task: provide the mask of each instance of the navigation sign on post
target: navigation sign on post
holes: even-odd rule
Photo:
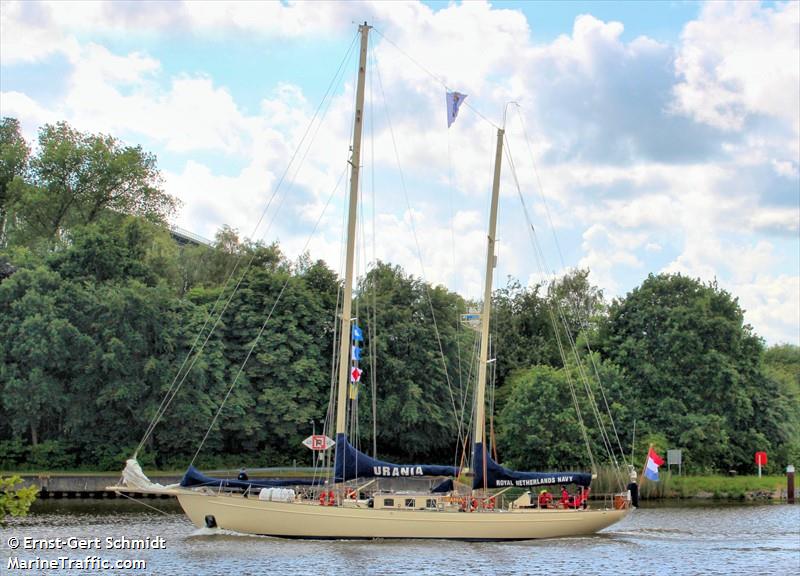
[[[761,478],[762,466],[766,466],[768,462],[767,453],[762,451],[760,451],[755,453],[755,462],[758,467],[758,474]]]
[[[480,328],[481,320],[481,313],[473,311],[465,314],[461,314],[460,319],[461,319],[461,323],[471,328],[476,330]]]
[[[682,449],[672,449],[667,451],[667,458],[668,468],[676,464],[679,468],[679,475],[681,475],[682,459]]]
[[[328,449],[335,445],[334,440],[324,435],[311,435],[302,442],[305,446],[314,451],[323,451]]]

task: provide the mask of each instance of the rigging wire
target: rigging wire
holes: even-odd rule
[[[149,438],[164,415],[202,353],[208,341],[215,330],[238,288],[253,262],[256,254],[252,255],[224,305],[217,315],[215,321],[198,350],[197,345],[210,319],[214,317],[214,314],[244,255],[240,254],[236,259],[219,295],[214,303],[183,362],[174,377],[166,393],[145,432],[133,455],[135,460]],[[287,165],[280,177],[250,236],[254,237],[282,185],[319,114],[327,98],[328,105],[320,118],[317,131],[330,106],[332,98],[328,98],[334,86],[339,84],[338,79],[346,61],[354,49],[359,34],[355,34],[328,86]],[[267,228],[268,231],[274,221],[274,215]],[[187,369],[183,372],[190,357],[192,358]],[[305,158],[304,154],[300,166]],[[312,141],[316,135],[315,131]],[[275,215],[280,208],[280,204]]]
[[[592,410],[598,425],[598,429],[605,449],[616,470],[620,469],[608,430],[602,419],[588,378],[581,360],[564,311],[559,301],[553,298],[556,307],[573,355],[575,359],[579,376],[589,399]],[[613,417],[609,407],[600,376],[588,341],[586,341],[587,348],[597,384],[601,391],[605,406],[623,461],[627,466],[627,461],[619,439]],[[547,269],[544,254],[534,228],[527,214],[527,210],[520,192],[520,196],[531,231],[533,240],[542,260],[540,271],[544,277]],[[581,322],[581,326],[585,327],[589,325],[584,322],[579,310],[574,306],[574,302],[568,301],[572,306],[573,313]],[[547,208],[537,170],[536,175],[542,200]],[[558,242],[548,210],[548,217],[557,247]],[[526,131],[524,131],[529,152],[532,156],[529,140]],[[524,122],[518,104],[517,110],[524,129]],[[556,283],[555,273],[553,273],[553,287]],[[563,257],[559,248],[559,253],[563,267]],[[548,305],[552,307],[552,302],[548,301]],[[531,158],[536,168],[535,159]]]
[[[456,249],[454,224],[455,220],[452,159],[450,133],[448,128],[447,133],[448,182],[450,221],[451,259],[453,267],[453,282],[457,284],[458,276],[456,261]],[[462,366],[461,347],[461,336],[462,328],[460,318],[460,312],[456,303],[455,316],[455,321],[458,385],[459,397],[463,392],[464,387]],[[460,444],[459,440],[462,434],[463,414],[462,408],[462,417],[457,421],[458,437],[456,444],[454,458],[454,463],[457,463]]]
[[[551,305],[548,305],[548,310],[554,330],[554,333],[561,358],[565,368],[565,374],[573,401],[586,449],[590,459],[593,471],[597,469],[589,438],[580,408],[571,373],[568,367],[567,355],[561,340],[559,326]],[[513,158],[507,144],[506,153],[517,192],[523,208],[523,212],[528,226],[528,230],[540,272],[542,272],[544,264],[542,259],[543,255],[535,237],[535,229],[531,221],[521,190]]]
[[[339,319],[343,316],[344,298],[345,287],[343,282],[337,292],[337,303],[334,315],[334,346],[332,350],[332,367],[330,387],[330,394],[326,419],[330,419],[330,426],[333,427],[336,404],[335,400],[338,375],[338,371],[342,362],[350,362],[350,355],[346,358],[340,358],[338,353],[341,341],[346,335],[341,332]],[[346,248],[344,240],[344,231],[348,228],[347,223],[348,215],[347,202],[343,206],[340,242],[339,276],[344,277],[343,270],[346,264]],[[350,398],[349,389],[352,385],[348,378],[345,384],[348,388],[347,397],[344,408],[345,414],[345,434],[347,437],[347,431],[354,432],[353,420],[357,405]],[[353,102],[350,125],[354,126],[352,134],[351,143],[354,139],[356,103],[357,96],[354,90],[353,95]],[[354,62],[354,75],[358,77],[359,69],[358,62]],[[354,442],[357,446],[360,440],[356,428]],[[346,337],[350,337],[352,324],[349,324]],[[358,317],[358,300],[356,300],[356,317]],[[337,329],[340,333],[338,341],[335,336]],[[352,164],[352,158],[348,158],[347,164]],[[331,471],[329,478],[333,479],[334,471]],[[330,453],[328,453],[328,462],[330,465]],[[360,194],[360,189],[354,192]],[[361,165],[357,168],[361,171]],[[353,403],[355,408],[350,407]]]
[[[598,409],[598,404],[596,400],[581,360],[577,352],[577,347],[573,337],[563,309],[557,299],[553,302],[558,310],[559,318],[564,327],[565,334],[575,359],[578,373],[582,382],[595,418],[598,424],[598,429],[605,449],[608,454],[609,458],[615,465],[615,469],[619,472],[619,465],[617,461],[610,437]],[[547,268],[545,258],[528,213],[521,190],[512,157],[509,149],[507,153],[520,200],[522,204],[526,220],[529,227],[529,234],[537,256],[537,261],[539,264],[540,272],[544,275]],[[610,411],[600,377],[590,348],[588,348],[590,359],[594,369],[597,382],[602,394],[605,407],[612,425],[623,460],[625,460],[624,450],[622,451],[615,425],[613,421],[613,416]],[[556,337],[559,345],[559,350],[566,367],[566,359],[563,350],[563,346],[560,341],[560,335],[554,313],[552,309],[553,301],[548,303]],[[533,159],[529,141],[526,130],[524,133],[528,147],[528,151]],[[554,237],[557,244],[557,240],[548,209],[548,217]],[[576,317],[581,317],[573,302],[567,302],[573,306],[573,311]],[[536,175],[539,185],[539,192],[543,196],[540,179],[537,170]],[[517,110],[524,127],[524,121],[522,117],[519,105],[517,104]],[[563,265],[563,257],[559,247],[559,254]],[[567,378],[571,381],[571,376],[567,370]],[[580,409],[576,403],[576,412]],[[542,198],[546,208],[547,208],[546,201]],[[591,452],[589,449],[590,458],[593,460]],[[534,159],[534,168],[537,166]],[[582,322],[582,327],[587,324]],[[583,419],[579,414],[579,420]],[[574,386],[571,382],[569,386]],[[555,286],[555,277],[553,284]],[[589,448],[587,441],[587,449]]]
[[[471,357],[467,365],[468,371],[466,381],[466,386],[460,399],[461,410],[459,418],[467,423],[464,427],[465,432],[463,440],[457,448],[461,453],[459,468],[463,467],[464,460],[467,456],[468,442],[472,425],[474,413],[474,394],[470,395],[471,388],[477,380],[477,373],[472,372],[479,364],[478,360],[480,341],[478,337],[473,337]],[[469,405],[471,409],[468,422],[466,420],[466,409]],[[473,329],[473,336],[477,333]],[[473,402],[468,402],[471,397]]]
[[[139,499],[134,498],[120,491],[116,491],[113,493],[124,497],[142,505],[157,512],[166,516],[171,516],[171,514],[154,506],[148,504]]]
[[[400,53],[421,70],[433,79],[448,91],[451,91],[445,81],[440,77],[435,74],[411,56],[390,39],[374,27],[373,30]],[[471,110],[478,116],[496,129],[501,129],[498,125],[489,119],[465,100],[462,101],[462,106],[465,106]]]
[[[334,310],[333,335],[333,346],[331,356],[331,366],[330,383],[328,407],[326,411],[325,422],[323,426],[323,434],[328,435],[333,426],[334,416],[336,381],[338,372],[338,368],[336,352],[340,343],[340,331],[339,322],[335,321],[342,299],[342,290],[340,287],[337,291],[337,301]],[[330,466],[329,460],[330,456],[327,450],[325,460],[326,468]]]
[[[377,291],[374,281],[364,288],[370,290],[372,318],[369,317],[369,307],[367,312],[368,320],[368,327],[371,393],[373,452],[373,458],[377,458],[377,328]],[[374,125],[374,75],[370,74],[369,94],[370,120],[370,182],[371,204],[371,233],[373,266],[377,265],[376,234],[376,205],[375,182],[375,148]],[[370,49],[374,68],[375,62],[374,49]]]
[[[556,234],[548,204],[545,197],[536,161],[531,148],[530,142],[521,109],[517,105],[517,112],[519,117],[527,147],[528,152],[531,159],[541,201],[544,207],[546,215],[559,257],[562,268],[566,268],[562,251]],[[622,456],[624,464],[628,465],[612,413],[611,412],[599,372],[590,343],[587,339],[585,343],[593,371],[602,396],[605,408],[609,416],[612,427],[619,451]],[[588,319],[583,317],[579,312],[574,302],[570,302],[573,306],[573,312],[581,324],[582,329],[589,328]]]
[[[477,373],[472,372],[479,364],[478,358],[480,345],[480,338],[474,338],[472,348],[472,355],[469,364],[469,371],[467,379],[467,386],[462,397],[461,412],[461,418],[465,419],[465,411],[468,404],[471,410],[469,415],[469,419],[465,428],[467,432],[464,437],[460,447],[461,451],[461,455],[459,468],[464,468],[464,461],[471,462],[471,451],[468,450],[469,446],[469,433],[472,429],[472,425],[474,420],[476,403],[475,402],[474,394],[470,395],[469,391],[473,382],[477,383]],[[468,398],[472,398],[472,402],[468,402]]]
[[[593,469],[597,469],[583,418],[580,409],[575,388],[569,368],[559,329],[559,323],[556,318],[556,313],[553,308],[557,308],[560,323],[564,328],[564,332],[576,364],[577,371],[588,397],[590,406],[597,424],[603,446],[617,473],[617,480],[621,485],[620,468],[604,423],[598,409],[597,403],[586,375],[565,315],[560,303],[557,299],[548,302],[548,311],[552,322],[559,351],[565,366],[565,373],[573,400],[583,436]],[[513,159],[508,147],[507,152],[512,174],[528,225],[528,230],[541,274],[545,274],[546,264],[544,254],[529,215],[522,193]]]
[[[456,405],[440,334],[438,327],[432,299],[426,278],[425,270],[421,248],[416,231],[413,214],[409,199],[403,171],[401,165],[392,123],[389,115],[379,67],[376,61],[376,69],[378,84],[384,104],[384,109],[396,159],[401,185],[408,210],[410,224],[420,264],[424,290],[430,309],[435,333],[452,407],[454,418],[458,417]]]
[[[260,339],[282,296],[292,279],[292,275],[288,275],[267,316],[259,330],[225,396],[219,406],[207,430],[189,465],[193,465],[216,422],[229,397],[237,383],[248,361]],[[301,253],[306,251],[320,224],[334,195],[347,171],[347,165],[339,177],[328,198],[327,201],[305,243]]]

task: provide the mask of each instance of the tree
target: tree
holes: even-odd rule
[[[559,320],[559,328],[562,333],[562,341],[568,342],[566,331],[573,340],[577,341],[580,335],[588,330],[594,331],[605,316],[606,308],[602,290],[592,285],[589,281],[589,269],[577,269],[569,272],[549,285],[547,292],[547,298]]]
[[[608,461],[608,456],[600,427],[604,427],[612,442],[611,448],[615,457],[620,457],[609,416],[605,413],[604,404],[598,405],[601,422],[598,423],[576,365],[571,362],[568,367],[559,369],[548,366],[538,366],[513,372],[507,384],[506,399],[498,415],[498,449],[500,457],[514,468],[522,470],[563,470],[568,468],[589,469],[591,464],[575,405],[576,398],[594,459],[599,464]],[[624,396],[625,382],[619,369],[608,361],[602,361],[596,354],[593,360],[583,356],[580,361],[587,365],[594,361],[618,430],[625,427],[629,419]],[[587,383],[596,401],[600,402],[601,394],[596,376],[590,375]],[[570,387],[575,389],[574,399]]]
[[[562,362],[554,342],[551,314],[547,299],[541,296],[541,286],[523,287],[518,281],[510,279],[505,288],[496,290],[493,297],[493,316],[495,352],[497,360],[497,377],[498,387],[502,388],[510,374],[515,370],[540,365],[561,366]]]
[[[600,335],[603,354],[621,367],[630,385],[629,401],[644,432],[663,432],[675,448],[685,448],[686,463],[700,469],[727,470],[732,467],[742,471],[749,469],[754,447],[760,445],[765,451],[782,443],[784,435],[774,424],[785,410],[785,398],[764,379],[760,369],[761,341],[744,322],[743,313],[736,300],[714,282],[707,284],[679,275],[652,275],[624,298],[614,301]]]
[[[762,362],[765,375],[779,382],[785,395],[800,402],[800,346],[788,344],[779,344],[766,349],[762,356]]]
[[[766,349],[762,356],[762,370],[764,377],[762,398],[767,401],[757,412],[764,421],[765,426],[777,426],[778,432],[785,440],[778,448],[776,453],[771,457],[770,464],[773,469],[780,471],[784,465],[800,461],[800,347],[789,344],[779,344]]]
[[[92,344],[70,321],[67,308],[74,306],[72,286],[63,284],[58,274],[42,268],[32,270],[20,270],[0,285],[0,379],[3,383],[3,405],[15,434],[29,438],[34,447],[49,434],[55,435],[69,406],[65,401],[68,382],[82,375],[82,365],[76,360],[90,357]]]
[[[91,224],[73,227],[65,237],[69,241],[65,247],[50,254],[46,260],[49,267],[57,271],[65,278],[86,280],[90,278],[99,283],[135,279],[152,287],[163,280],[178,292],[179,274],[176,264],[177,248],[165,229],[141,219],[117,214],[110,214],[106,218]]]
[[[54,125],[45,125],[39,132],[39,150],[29,161],[30,181],[14,180],[11,185],[15,198],[11,207],[20,223],[18,232],[22,243],[34,239],[52,241],[59,238],[71,226],[95,222],[108,210],[120,213],[138,215],[155,222],[163,222],[176,208],[176,200],[161,190],[161,178],[154,155],[146,152],[139,146],[126,146],[111,136],[81,133],[62,121]]]
[[[588,461],[575,411],[569,393],[565,372],[548,366],[538,366],[514,374],[508,381],[508,397],[498,417],[498,433],[499,453],[504,463],[521,470],[549,470],[587,467]]]
[[[92,464],[117,468],[128,457],[143,433],[205,320],[205,308],[179,298],[163,272],[162,256],[154,256],[167,233],[140,219],[118,215],[71,230],[69,246],[46,257],[43,265],[22,269],[0,284],[0,380],[3,384],[2,410],[15,438],[25,438],[32,446],[25,458],[44,467]],[[225,366],[220,337],[212,337],[207,343],[202,357],[189,372],[167,420],[181,426],[161,426],[147,447],[155,460],[162,454],[185,458],[202,436],[224,391]]]
[[[19,123],[16,119],[4,117],[0,123],[0,246],[5,245],[6,216],[10,202],[9,189],[14,179],[23,177],[26,171],[28,160],[30,153],[30,148],[22,136]]]
[[[457,421],[460,416],[466,378],[460,383],[457,339],[461,339],[462,349],[466,355],[474,335],[461,331],[457,327],[458,317],[465,307],[462,298],[441,287],[433,287],[405,274],[400,268],[379,262],[360,283],[356,300],[355,312],[367,338],[374,336],[374,343],[366,342],[361,364],[365,368],[364,383],[369,381],[374,360],[376,384],[379,456],[400,461],[423,457],[442,462],[450,461],[454,457],[457,434]],[[371,389],[363,383],[359,397],[363,431],[372,431]],[[444,365],[439,348],[440,340],[445,360]],[[371,439],[372,434],[368,432],[364,436]],[[469,417],[468,402],[465,416]],[[370,350],[376,352],[373,359]]]
[[[306,449],[300,442],[307,433],[308,419],[322,419],[327,403],[336,297],[339,284],[334,274],[321,262],[312,263],[304,258],[294,267],[285,259],[276,245],[265,246],[259,243],[240,242],[234,230],[224,229],[218,236],[218,242],[204,257],[203,266],[215,273],[217,281],[190,289],[187,295],[192,302],[213,313],[209,321],[213,324],[223,308],[216,334],[224,352],[226,388],[213,398],[214,407],[208,423],[230,387],[231,391],[203,455],[206,462],[213,462],[216,454],[225,453],[237,458],[252,457],[278,464],[286,464],[303,455]]]

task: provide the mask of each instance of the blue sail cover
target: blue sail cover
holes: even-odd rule
[[[443,480],[431,489],[431,493],[446,493],[450,492],[454,490],[454,483],[451,477]]]
[[[341,433],[336,436],[336,448],[334,472],[335,482],[342,482],[357,478],[386,477],[412,477],[435,476],[457,476],[459,468],[452,466],[424,465],[410,464],[395,464],[375,459],[359,451],[349,443],[345,434]]]
[[[486,488],[521,487],[536,487],[541,486],[574,484],[587,487],[591,484],[591,474],[575,472],[523,472],[513,471],[499,465],[486,453],[482,443],[474,443],[473,461],[475,474],[473,480],[473,489],[484,488],[484,478],[483,473],[484,469],[483,460],[486,455]]]
[[[243,481],[234,479],[223,479],[210,477],[203,474],[193,466],[190,466],[181,481],[180,486],[185,487],[197,487],[206,486],[226,489],[233,488],[245,490],[251,487],[266,488],[301,485],[309,485],[322,484],[324,479],[292,478],[270,479],[256,479]]]

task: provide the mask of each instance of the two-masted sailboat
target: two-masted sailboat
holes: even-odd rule
[[[243,533],[282,537],[332,539],[373,538],[422,538],[479,540],[519,540],[592,534],[624,518],[631,508],[630,490],[621,492],[601,506],[587,500],[592,474],[575,472],[517,472],[502,467],[489,456],[486,437],[485,412],[492,283],[504,129],[498,129],[494,167],[482,312],[480,316],[480,363],[475,398],[475,418],[470,472],[453,466],[403,465],[380,461],[363,453],[351,444],[347,434],[347,392],[350,381],[352,333],[351,309],[367,50],[370,25],[360,25],[360,50],[352,146],[346,255],[342,305],[335,420],[336,430],[333,476],[327,482],[312,481],[300,490],[300,480],[211,479],[191,467],[179,486],[162,487],[149,482],[134,459],[128,461],[121,485],[110,489],[129,491],[155,491],[175,495],[191,521],[198,527],[216,527]],[[423,490],[380,491],[377,487],[381,479],[409,479],[423,477],[444,477],[438,486]],[[542,486],[576,485],[584,498],[549,506],[537,497]],[[515,499],[505,503],[501,497],[512,489]],[[458,477],[471,479],[471,486],[458,482]]]

